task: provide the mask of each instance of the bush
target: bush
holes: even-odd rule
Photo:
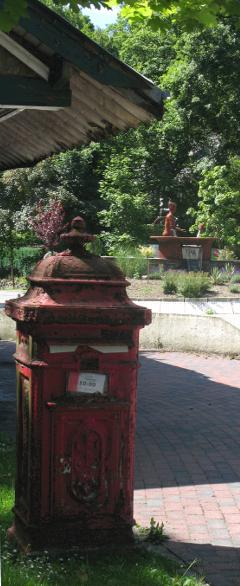
[[[92,254],[97,255],[104,255],[104,246],[102,241],[100,237],[100,235],[95,235],[95,239],[85,245],[85,249],[88,251]]]
[[[231,293],[236,293],[240,294],[240,288],[237,284],[233,284],[229,289]]]
[[[36,263],[43,257],[44,253],[43,247],[40,246],[36,247],[22,247],[16,250],[15,253],[14,263],[14,267],[17,273],[22,276],[28,276],[31,272]]]
[[[234,265],[233,265],[230,263],[226,263],[224,270],[223,275],[225,279],[225,283],[226,282],[230,281],[234,273]]]
[[[208,291],[210,287],[210,278],[205,274],[200,272],[198,273],[191,273],[183,274],[179,275],[178,280],[177,289],[178,293],[187,298],[196,298],[200,297]]]
[[[225,281],[226,283],[226,277],[224,273],[216,267],[214,267],[211,272],[210,276],[210,280],[212,284],[216,285],[220,285],[224,284]]]
[[[240,273],[236,273],[232,275],[231,279],[231,283],[235,284],[236,283],[240,283]]]
[[[230,249],[226,247],[222,249],[219,249],[218,256],[218,260],[225,260],[227,261],[236,260],[237,257],[235,255],[233,251],[233,250]]]
[[[158,270],[160,271],[156,271],[149,273],[148,278],[150,280],[159,280],[163,279],[164,275],[164,271],[162,270]]]
[[[134,278],[141,278],[143,274],[147,274],[147,260],[136,248],[132,249],[128,248],[120,249],[120,248],[114,251],[114,255],[117,263],[119,267],[127,277]]]
[[[34,247],[27,246],[29,247],[20,247],[14,250],[14,254],[13,265],[14,273],[21,276],[28,276],[31,272],[36,263],[43,257],[44,252],[41,246]],[[9,275],[11,271],[11,257],[9,251],[1,251],[0,267],[2,277]]]
[[[165,274],[163,282],[163,290],[164,294],[175,294],[177,291],[178,286],[177,283],[178,276],[175,274],[170,272]]]
[[[229,271],[224,270],[222,273],[222,284],[225,284],[229,282],[231,278],[232,274],[232,273],[227,272]]]

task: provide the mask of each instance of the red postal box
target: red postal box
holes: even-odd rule
[[[73,220],[70,232],[61,236],[68,249],[64,252],[45,258],[37,264],[30,278],[30,287],[24,297],[6,302],[6,313],[17,321],[17,348],[16,352],[17,384],[17,471],[14,522],[8,536],[16,538],[21,548],[27,551],[41,549],[88,545],[131,539],[133,520],[133,466],[139,329],[151,321],[151,311],[134,304],[126,294],[127,282],[119,269],[112,262],[86,252],[83,245],[93,237],[86,233],[84,221],[78,217]]]

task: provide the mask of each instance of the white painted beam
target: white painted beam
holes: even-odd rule
[[[24,108],[18,108],[20,109],[11,110],[7,113],[4,114],[4,116],[0,116],[0,123],[4,122],[8,119],[16,115],[24,110]],[[1,108],[0,110],[0,115],[1,113]]]
[[[8,35],[0,31],[0,45],[6,49],[10,53],[40,76],[42,78],[48,81],[49,75],[49,67],[47,66],[40,60],[33,55],[21,45],[15,41]]]
[[[19,111],[16,114],[22,111],[25,110],[33,110],[54,111],[58,111],[62,109],[67,109],[63,106],[49,106],[51,105],[43,106],[34,106],[28,105],[23,107],[22,105],[16,104],[10,104],[12,105],[6,104],[0,104],[0,109],[14,109]],[[5,120],[15,114],[10,114],[12,115],[6,115],[6,118],[4,115]],[[1,117],[0,120],[1,122]]]

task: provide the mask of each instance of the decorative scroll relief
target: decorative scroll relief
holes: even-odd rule
[[[69,457],[60,457],[59,460],[59,470],[60,474],[64,475],[72,473],[71,472],[71,458]]]
[[[54,514],[65,516],[76,514],[82,511],[90,511],[93,515],[98,511],[113,514],[116,508],[119,497],[119,490],[125,494],[125,462],[120,459],[125,457],[121,450],[121,436],[125,436],[125,416],[118,411],[114,412],[110,407],[105,411],[97,410],[90,408],[83,411],[69,409],[69,412],[53,411],[55,435],[55,443],[54,452],[56,456],[54,460],[55,472],[53,478],[54,482],[53,491],[54,496],[53,509]]]
[[[91,503],[99,499],[99,493],[101,484],[102,450],[102,438],[96,431],[90,430],[84,432],[86,433],[79,434],[76,436],[72,446],[72,458],[71,491],[75,498],[81,502]]]

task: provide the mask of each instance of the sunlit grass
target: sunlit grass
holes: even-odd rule
[[[3,549],[3,586],[34,586],[38,584],[42,586],[52,585],[57,586],[65,585],[66,581],[73,586],[85,585],[90,586],[199,586],[204,583],[184,573],[182,568],[156,554],[152,554],[143,550],[131,551],[119,553],[111,552],[80,556],[78,553],[63,555],[55,559],[49,556],[47,552],[40,556],[23,558],[16,551],[8,546]]]

